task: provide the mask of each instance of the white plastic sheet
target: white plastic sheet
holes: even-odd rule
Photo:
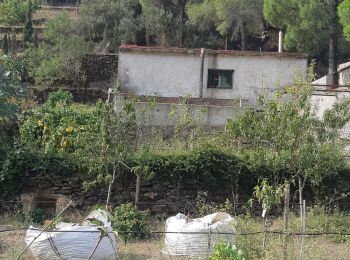
[[[59,223],[54,231],[60,231],[58,232],[44,231],[34,242],[29,248],[37,260],[51,259],[55,260],[82,259],[86,260],[93,250],[100,236],[100,233],[98,229],[101,226],[90,223],[89,219],[97,219],[103,223],[103,227],[107,232],[112,232],[111,224],[108,220],[108,212],[101,210],[96,210],[90,213],[82,225],[80,225],[69,223]],[[109,233],[109,236],[102,239],[97,249],[92,258],[95,260],[104,260],[117,259],[116,240],[114,233]],[[27,245],[36,237],[38,236],[41,231],[31,226],[28,230],[26,236],[25,241]]]
[[[170,255],[177,256],[202,257],[209,256],[211,253],[215,244],[221,242],[229,242],[235,245],[236,222],[233,217],[226,213],[220,212],[196,219],[190,219],[180,213],[175,216],[168,218],[166,222],[166,231],[165,240],[165,246],[163,253]]]

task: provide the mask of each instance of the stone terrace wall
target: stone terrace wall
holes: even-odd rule
[[[98,87],[107,89],[113,85],[117,77],[118,71],[118,54],[89,54],[82,60],[81,67],[81,71],[84,77],[86,78],[85,83],[85,87]]]
[[[160,213],[165,212],[174,213],[188,211],[193,209],[193,204],[199,192],[205,189],[197,184],[174,185],[169,182],[146,181],[142,180],[141,182],[139,198],[139,209],[148,209],[154,213]],[[83,188],[83,180],[78,176],[69,177],[54,175],[56,176],[37,176],[26,179],[24,186],[22,190],[22,194],[29,194],[40,199],[42,192],[45,191],[45,197],[49,194],[59,197],[63,195],[72,200],[80,206],[85,207],[100,203],[104,204],[107,197],[107,185],[103,185],[94,188],[86,192]],[[116,181],[112,191],[111,202],[112,205],[118,205],[123,203],[135,201],[136,179],[134,175],[131,175],[123,181]],[[210,199],[214,201],[222,201],[231,195],[218,194]]]

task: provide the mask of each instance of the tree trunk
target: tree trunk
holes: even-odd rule
[[[333,35],[332,35],[329,40],[329,74],[331,77],[331,85],[338,85],[338,81],[337,62],[337,37]]]
[[[330,7],[333,17],[332,22],[330,25],[329,49],[329,73],[331,80],[331,85],[338,85],[338,77],[337,66],[338,62],[337,55],[337,50],[338,44],[337,46],[338,26],[338,20],[339,20],[337,12],[338,0],[332,0],[327,3],[331,6]]]
[[[298,177],[298,182],[299,188],[298,192],[299,194],[299,198],[300,214],[301,225],[302,227],[303,215],[303,180],[301,176],[299,174]]]
[[[246,24],[244,23],[242,23],[241,30],[241,49],[242,51],[246,50],[247,37],[246,34]]]
[[[180,4],[180,11],[179,18],[180,22],[179,35],[179,47],[183,47],[184,40],[184,36],[185,18],[185,13],[186,3],[183,3],[186,1],[181,1]]]

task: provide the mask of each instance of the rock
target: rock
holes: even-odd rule
[[[147,192],[149,193],[144,193],[143,195],[148,198],[152,200],[153,200],[157,197],[158,193],[154,192]]]
[[[135,198],[136,193],[134,192],[129,192],[131,198]]]

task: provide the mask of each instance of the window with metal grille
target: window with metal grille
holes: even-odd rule
[[[213,69],[209,69],[208,72],[208,83],[207,87],[210,88],[230,89],[234,88],[233,87],[233,77],[234,71],[232,70],[223,70]]]

